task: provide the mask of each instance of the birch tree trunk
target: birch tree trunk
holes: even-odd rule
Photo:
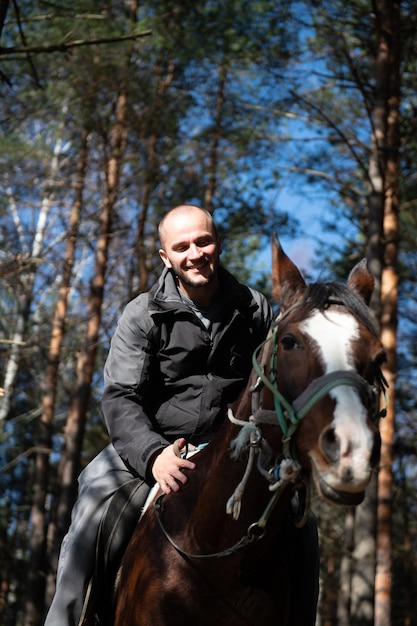
[[[9,186],[7,193],[10,213],[13,217],[23,256],[31,260],[31,264],[27,271],[21,275],[21,293],[20,298],[16,298],[17,308],[14,319],[13,335],[10,339],[11,347],[5,368],[3,387],[4,392],[0,398],[0,429],[2,429],[10,409],[14,385],[18,371],[22,348],[25,344],[26,334],[33,294],[37,265],[41,258],[48,216],[53,198],[53,191],[45,193],[41,204],[31,249],[27,248],[24,229],[13,194],[13,190]],[[59,137],[55,144],[49,172],[50,181],[56,180],[60,166],[60,158],[62,151],[62,139]],[[64,104],[63,111],[64,116],[67,109]]]

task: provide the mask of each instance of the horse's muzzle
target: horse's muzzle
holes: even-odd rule
[[[355,444],[353,439],[342,438],[338,435],[335,427],[331,424],[322,433],[319,442],[319,453],[310,452],[310,458],[313,477],[318,493],[326,500],[336,504],[349,505],[356,505],[363,501],[365,490],[371,478],[373,468],[379,463],[381,440],[378,432],[369,432],[366,446],[363,439],[361,445]]]
[[[328,462],[332,464],[337,464],[340,459],[340,440],[333,426],[329,426],[322,435],[320,439],[320,445],[321,451]],[[381,439],[379,431],[375,431],[373,435],[373,443],[369,460],[369,464],[373,468],[378,465],[380,459],[381,443]]]

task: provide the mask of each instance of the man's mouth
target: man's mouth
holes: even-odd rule
[[[208,264],[208,261],[206,261],[202,264],[198,265],[189,266],[185,269],[188,271],[200,271],[205,268]]]

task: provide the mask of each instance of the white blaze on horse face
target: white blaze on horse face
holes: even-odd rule
[[[367,412],[356,389],[348,386],[340,386],[334,388],[328,393],[336,402],[334,414],[333,427],[340,444],[339,457],[337,472],[339,478],[349,475],[351,482],[362,481],[369,479],[369,460],[373,443],[373,437],[366,423]],[[324,313],[316,312],[303,324],[301,330],[312,338],[320,348],[322,361],[326,374],[338,370],[354,370],[353,342],[359,338],[359,325],[353,316],[348,314],[329,310]]]

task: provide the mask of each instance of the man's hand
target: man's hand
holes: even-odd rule
[[[168,494],[172,491],[178,491],[181,484],[187,483],[187,477],[182,470],[186,468],[191,470],[195,468],[195,463],[176,455],[175,449],[180,450],[186,445],[186,440],[182,438],[165,448],[156,458],[153,464],[152,473],[155,479],[159,484],[164,493]]]

